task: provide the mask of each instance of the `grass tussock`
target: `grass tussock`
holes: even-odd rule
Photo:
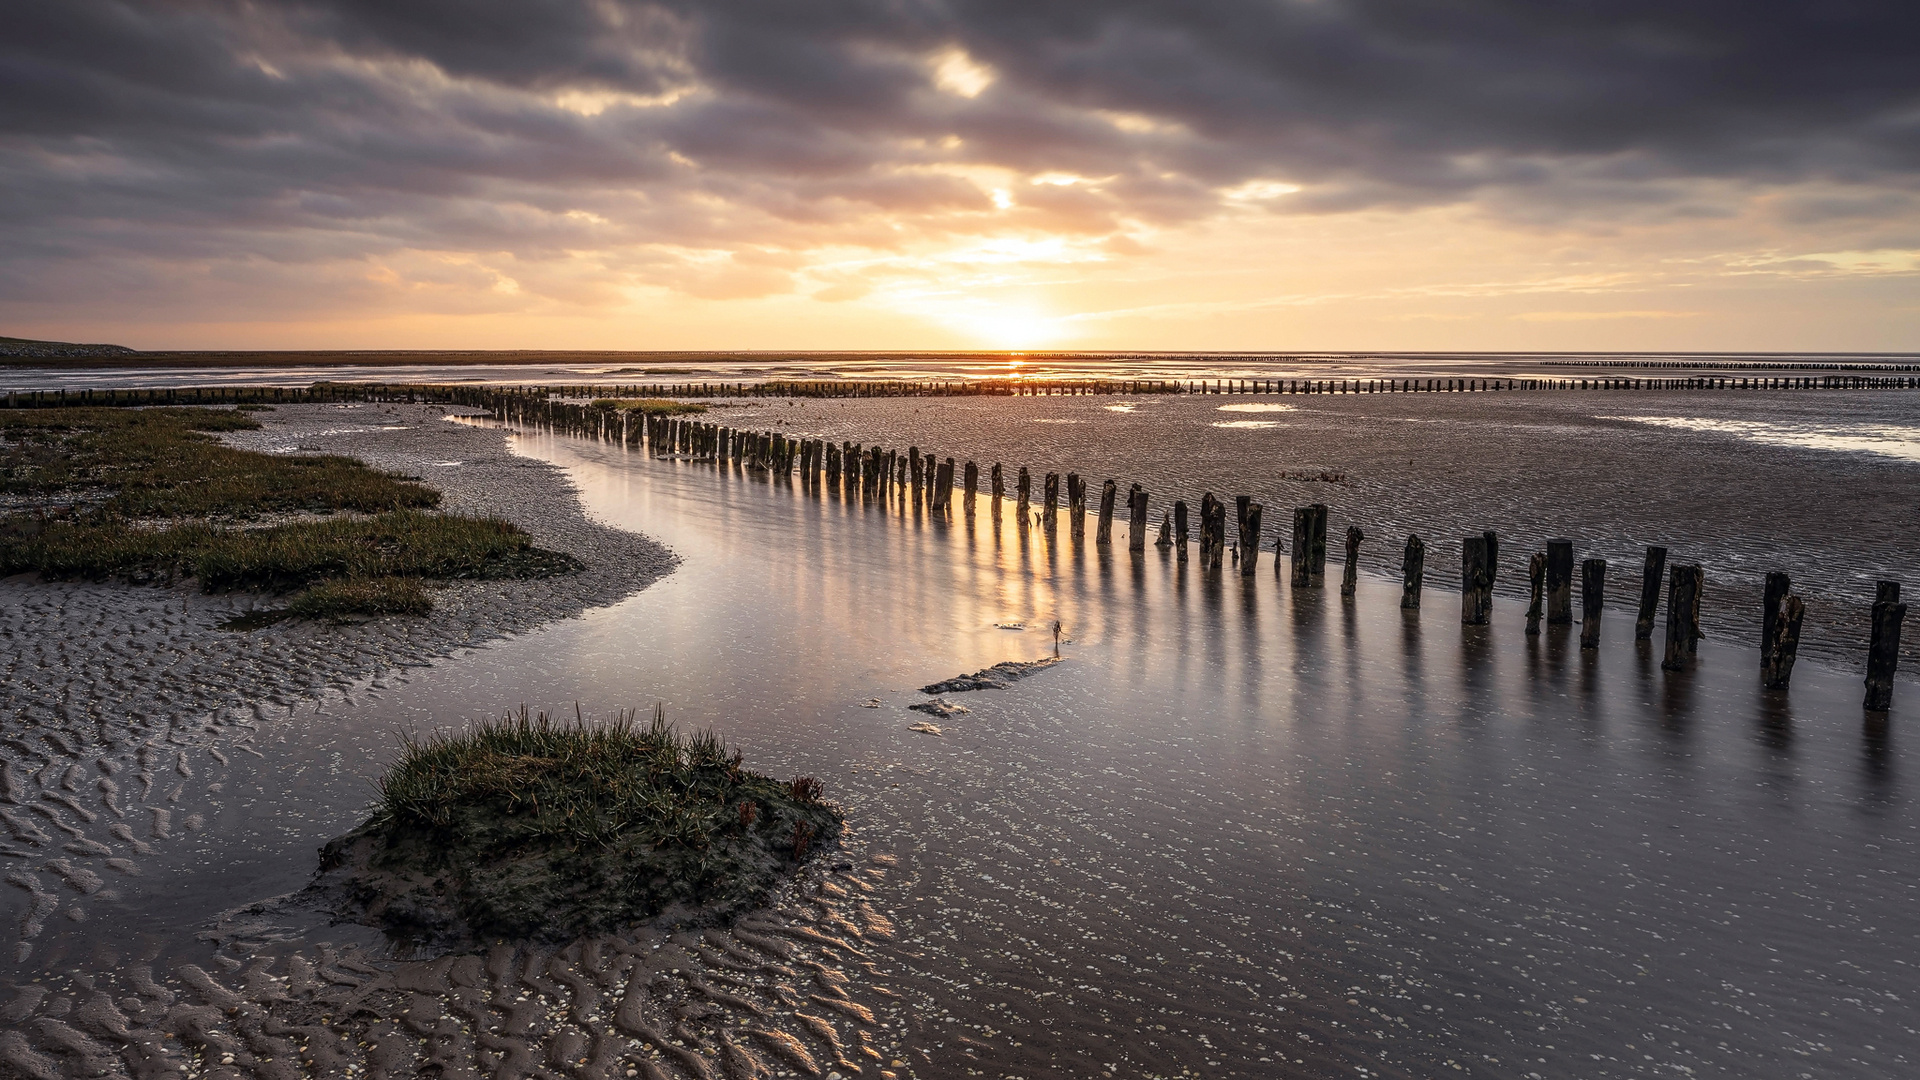
[[[0,575],[38,569],[47,578],[100,580],[118,576],[136,581],[193,577],[209,592],[253,589],[283,592],[327,580],[408,577],[439,579],[523,578],[579,569],[571,557],[534,548],[524,532],[501,520],[399,510],[364,518],[344,518],[243,530],[209,523],[190,523],[165,529],[142,529],[106,514],[71,521],[14,518],[0,523]]]
[[[590,404],[592,408],[631,412],[649,416],[668,416],[704,413],[708,411],[707,406],[703,404],[666,399],[625,399],[604,398],[593,400]]]
[[[694,921],[723,917],[761,900],[780,875],[840,834],[842,818],[809,777],[782,782],[742,767],[742,756],[709,731],[682,737],[657,708],[648,724],[625,713],[610,723],[558,722],[521,712],[453,735],[406,741],[401,758],[381,780],[376,810],[370,822],[327,847],[322,868],[346,872],[348,905],[374,924],[431,936],[571,936],[651,919],[674,908]]]
[[[338,621],[351,618],[390,615],[426,615],[432,610],[432,600],[418,579],[398,577],[379,577],[321,582],[298,595],[287,606],[287,612],[297,617]]]
[[[335,455],[275,455],[235,449],[219,443],[210,433],[258,429],[259,423],[241,411],[189,408],[117,409],[105,407],[0,411],[0,482],[8,495],[32,498],[105,497],[102,508],[115,515],[134,518],[249,517],[265,513],[301,511],[376,511],[431,508],[439,503],[439,493],[423,485],[376,470],[352,458]]]

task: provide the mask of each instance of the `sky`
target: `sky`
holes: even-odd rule
[[[911,349],[1920,351],[1920,6],[1905,0],[1160,0],[673,0],[22,0],[0,6],[0,334],[169,348]]]

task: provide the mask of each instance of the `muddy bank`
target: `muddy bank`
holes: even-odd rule
[[[345,688],[614,602],[671,572],[677,558],[659,543],[589,521],[563,471],[510,454],[505,433],[451,422],[438,407],[360,405],[290,407],[254,414],[265,426],[233,437],[234,445],[271,452],[307,449],[355,455],[373,466],[421,478],[444,493],[443,509],[502,517],[526,529],[538,546],[570,555],[584,564],[583,572],[535,579],[459,582],[432,586],[435,609],[430,617],[388,616],[344,626],[292,618],[248,632],[222,628],[237,616],[282,604],[279,598],[256,594],[205,595],[190,581],[168,587],[41,580],[21,574],[0,581],[0,777],[0,869],[20,910],[11,927],[13,961],[25,961],[50,920],[85,922],[95,900],[117,900],[121,885],[206,826],[206,799],[220,794],[233,755],[259,753],[253,742],[261,722],[290,716],[297,705]]]

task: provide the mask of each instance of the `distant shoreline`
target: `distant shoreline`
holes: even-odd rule
[[[1623,362],[1652,361],[1708,361],[1739,358],[1801,360],[1915,361],[1917,353],[1788,351],[1784,352],[1403,352],[1356,350],[1228,351],[1074,350],[722,350],[700,351],[589,350],[187,350],[142,352],[119,347],[34,342],[56,349],[11,352],[0,338],[0,368],[87,370],[140,368],[207,369],[238,368],[534,366],[564,364],[619,365],[634,369],[621,374],[677,374],[682,372],[644,372],[647,367],[720,365],[745,361],[759,363],[868,363],[876,360],[1005,361],[1173,360],[1192,359],[1298,362],[1321,360],[1586,360]]]

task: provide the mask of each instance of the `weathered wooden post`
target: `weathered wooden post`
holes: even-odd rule
[[[1067,511],[1069,516],[1070,538],[1077,545],[1084,540],[1085,508],[1086,494],[1084,481],[1075,473],[1068,473],[1067,478]]]
[[[932,488],[932,483],[937,470],[936,457],[933,452],[929,451],[924,456],[924,464],[923,471],[928,484],[924,497],[929,508],[931,507],[933,493]]]
[[[1045,475],[1043,486],[1042,524],[1049,536],[1055,533],[1057,522],[1057,507],[1060,491],[1060,474],[1051,472]]]
[[[1263,504],[1253,501],[1247,496],[1237,496],[1236,501],[1238,540],[1241,555],[1240,568],[1242,576],[1255,576],[1262,533]]]
[[[1002,465],[996,462],[991,468],[990,479],[992,504],[991,510],[997,522],[1000,515],[1001,505],[1005,492]]]
[[[1131,552],[1143,552],[1146,538],[1149,494],[1138,484],[1132,484],[1129,493],[1129,516],[1128,547]]]
[[[1017,498],[1017,513],[1020,523],[1024,527],[1031,524],[1030,520],[1031,496],[1031,481],[1028,469],[1024,466],[1019,469],[1016,488]]]
[[[1199,551],[1203,571],[1211,564],[1213,547],[1217,541],[1212,532],[1212,507],[1215,500],[1211,492],[1205,492],[1199,508],[1200,518],[1200,528]]]
[[[935,489],[933,493],[933,511],[943,518],[950,516],[951,495],[953,487],[954,459],[948,458],[939,464],[935,480]]]
[[[1096,545],[1103,548],[1109,547],[1111,542],[1111,529],[1117,491],[1117,485],[1113,479],[1104,480],[1098,511],[1099,515],[1096,536]]]
[[[1804,613],[1804,604],[1799,598],[1788,593],[1780,597],[1772,629],[1768,637],[1769,645],[1761,669],[1763,686],[1771,690],[1784,690],[1788,688],[1797,654],[1797,645]]]
[[[1763,595],[1763,611],[1760,642],[1762,670],[1766,669],[1774,648],[1774,636],[1780,625],[1778,617],[1780,604],[1783,598],[1791,593],[1790,576],[1783,572],[1770,572],[1766,574]]]
[[[1164,511],[1155,543],[1156,547],[1164,551],[1172,546],[1172,541],[1170,533],[1170,514]]]
[[[1530,636],[1538,636],[1543,610],[1544,581],[1547,563],[1547,554],[1543,551],[1535,551],[1529,561],[1530,604],[1527,613],[1526,633]]]
[[[1584,650],[1596,650],[1599,646],[1599,638],[1604,597],[1604,585],[1606,560],[1597,558],[1590,558],[1582,561],[1582,626],[1580,647]]]
[[[1209,523],[1214,540],[1211,556],[1205,568],[1216,572],[1222,569],[1226,546],[1226,504],[1215,497],[1210,508]]]
[[[1484,533],[1463,539],[1462,586],[1462,625],[1484,625],[1489,621],[1491,602],[1491,575],[1489,571],[1488,545]]]
[[[909,475],[909,490],[916,500],[923,490],[923,462],[917,446],[910,446],[908,453]]]
[[[1189,529],[1187,504],[1182,500],[1176,500],[1173,507],[1174,529],[1174,541],[1179,561],[1185,562],[1188,557]]]
[[[1704,578],[1703,567],[1695,565],[1674,565],[1670,570],[1665,648],[1662,669],[1672,671],[1690,670],[1697,657],[1697,641],[1702,636],[1699,629],[1699,611]]]
[[[1293,519],[1290,571],[1290,584],[1296,588],[1309,587],[1311,580],[1310,560],[1312,547],[1313,509],[1309,507],[1295,507]]]
[[[1643,585],[1635,632],[1636,640],[1649,640],[1652,634],[1665,568],[1667,549],[1659,546],[1649,546],[1646,551],[1643,573]]]
[[[1546,544],[1547,561],[1545,586],[1546,594],[1546,620],[1549,625],[1566,625],[1572,623],[1573,544],[1568,539],[1549,539]]]
[[[969,518],[973,517],[975,513],[977,488],[979,475],[978,468],[975,462],[969,460],[964,466],[964,490],[963,507],[965,515]]]
[[[1354,526],[1349,526],[1346,536],[1342,583],[1340,592],[1343,597],[1354,597],[1357,591],[1357,570],[1358,550],[1364,538],[1362,531]]]
[[[1406,610],[1416,610],[1420,608],[1424,574],[1424,542],[1415,534],[1409,534],[1403,556],[1403,595],[1400,607]]]
[[[1876,713],[1886,712],[1890,707],[1897,664],[1901,630],[1906,608],[1899,600],[1900,587],[1898,582],[1878,582],[1876,601],[1871,610],[1871,633],[1866,675],[1865,711]]]
[[[1315,503],[1310,506],[1311,516],[1311,531],[1308,567],[1310,587],[1323,588],[1327,561],[1327,536],[1328,508],[1325,504]]]

